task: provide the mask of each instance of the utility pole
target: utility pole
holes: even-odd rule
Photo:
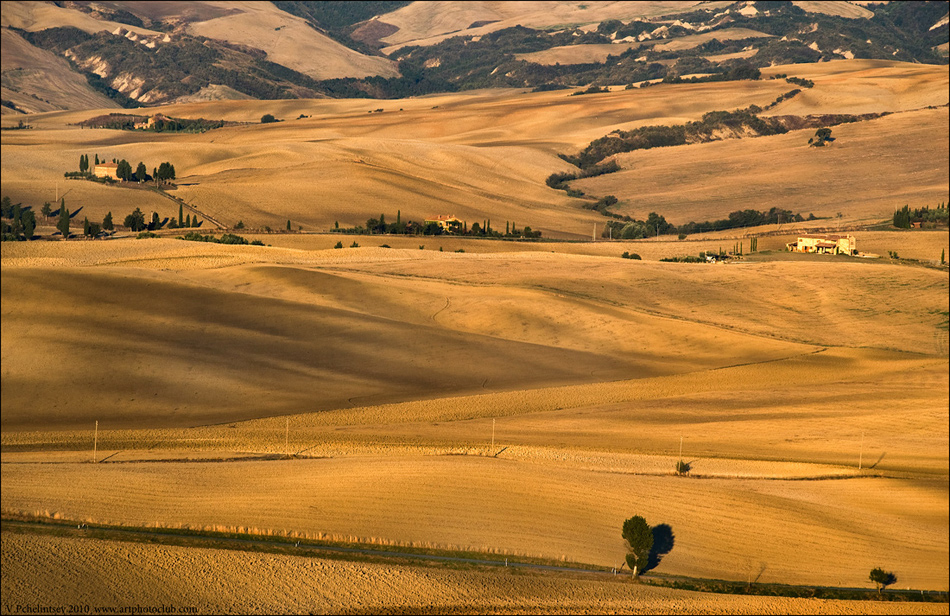
[[[494,452],[495,431],[495,420],[493,417],[492,424],[492,434],[491,451]]]
[[[97,463],[97,440],[98,426],[98,422],[96,419],[95,425],[94,442],[94,446],[93,463]]]
[[[683,439],[683,438],[681,435],[680,443],[679,456],[680,460],[682,460]]]
[[[593,224],[592,237],[592,241],[596,241],[596,223]]]

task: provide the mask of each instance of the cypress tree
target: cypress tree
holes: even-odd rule
[[[62,234],[64,239],[68,239],[70,223],[69,213],[65,206],[64,199],[61,202],[59,217],[57,228]]]
[[[183,222],[184,220],[183,211],[183,207],[181,202],[179,202],[179,211],[178,220]]]
[[[46,201],[42,207],[41,212],[47,221],[51,213],[51,206],[50,202]]]
[[[102,224],[102,228],[105,230],[113,230],[114,228],[113,220],[112,215],[110,210],[104,218]]]
[[[940,262],[942,266],[943,265],[946,263],[945,256],[945,249],[942,249],[941,254],[941,258]]]
[[[183,226],[186,228],[190,228],[192,226],[191,221],[191,217],[189,213],[186,218],[185,223]]]
[[[292,220],[288,219],[286,225],[286,229],[287,231],[291,231],[291,221]]]
[[[36,226],[36,221],[34,212],[31,210],[27,210],[21,213],[21,222],[25,239],[30,240],[32,239]]]
[[[83,235],[85,236],[89,236],[89,233],[90,229],[89,224],[88,217],[84,217],[83,230]]]

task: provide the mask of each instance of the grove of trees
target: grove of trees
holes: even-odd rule
[[[913,223],[920,223],[921,227],[927,228],[948,227],[948,208],[944,202],[932,209],[928,206],[911,209],[907,204],[900,209],[895,211],[893,217],[893,225],[898,228],[909,229]]]
[[[24,208],[20,203],[12,204],[10,197],[3,197],[2,202],[2,218],[11,220],[9,223],[3,219],[2,227],[2,241],[22,241],[32,239],[36,228],[36,223],[35,214],[30,207]]]
[[[153,175],[148,174],[147,167],[143,161],[139,161],[134,171],[130,163],[125,159],[112,159],[117,165],[116,174],[121,181],[135,181],[139,182],[154,181],[161,183],[176,179],[176,175],[174,165],[167,161],[161,163],[157,168],[153,168]],[[78,177],[103,181],[95,176],[95,166],[106,160],[100,160],[96,153],[94,164],[90,164],[88,155],[80,155],[79,172],[66,172],[64,177],[73,178]]]
[[[450,230],[445,230],[438,224],[434,222],[423,224],[416,223],[410,220],[402,220],[401,211],[397,211],[395,223],[387,223],[385,214],[381,214],[379,218],[371,218],[366,221],[365,226],[359,226],[348,228],[340,228],[338,221],[330,232],[353,234],[386,234],[409,235],[439,235],[448,234],[472,237],[486,237],[502,239],[536,239],[541,237],[542,231],[533,230],[529,225],[519,229],[513,221],[506,221],[506,228],[504,233],[493,228],[490,219],[473,223],[470,227],[465,223],[451,225]]]

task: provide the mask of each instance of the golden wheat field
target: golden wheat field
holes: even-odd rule
[[[856,61],[769,69],[814,79],[815,87],[775,114],[864,113],[865,99],[880,99],[884,117],[833,127],[837,140],[826,152],[807,147],[809,131],[620,154],[621,172],[575,182],[588,193],[621,196],[619,210],[641,217],[654,210],[676,223],[777,206],[820,216],[819,221],[621,242],[599,237],[606,218],[543,183],[549,173],[571,169],[557,154],[575,151],[615,129],[698,120],[706,111],[768,103],[791,86],[783,81],[665,85],[572,98],[564,92],[480,91],[393,101],[217,101],[163,108],[170,116],[218,118],[247,123],[191,136],[82,129],[75,124],[100,110],[31,115],[32,131],[3,131],[2,194],[31,206],[62,196],[79,221],[141,210],[176,217],[179,204],[153,192],[62,179],[84,153],[176,164],[177,196],[229,228],[240,220],[265,247],[186,242],[166,231],[148,240],[123,231],[107,240],[4,242],[0,247],[2,271],[0,465],[2,514],[154,529],[192,529],[485,553],[614,567],[624,562],[623,521],[636,514],[673,531],[673,547],[648,574],[869,589],[868,571],[883,566],[897,575],[896,589],[948,590],[949,280],[939,256],[949,248],[947,230],[852,230],[889,220],[894,207],[934,205],[947,199],[947,114],[946,105],[947,67]],[[2,585],[5,605],[186,605],[213,612],[947,613],[947,605],[720,595],[650,587],[614,576],[354,561],[12,532],[2,533]],[[323,231],[398,212],[404,220],[442,214],[535,227],[558,242],[508,242],[448,237],[343,236]],[[810,229],[853,233],[866,259],[785,253],[784,245]],[[747,245],[756,235],[760,252],[730,264],[677,263],[660,260]],[[289,217],[296,233],[265,233],[264,226],[282,229]],[[673,473],[678,460],[690,465],[687,477]],[[39,233],[52,238],[52,225],[40,219]],[[286,121],[261,126],[264,112]]]

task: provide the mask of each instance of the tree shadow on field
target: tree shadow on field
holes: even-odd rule
[[[883,460],[887,452],[883,452],[878,459],[878,460],[871,465],[866,468],[870,469],[875,469]]]
[[[644,568],[644,572],[653,569],[658,566],[664,556],[670,552],[674,546],[675,538],[671,527],[667,524],[660,524],[652,527],[653,540],[653,544],[649,554],[647,566]]]

